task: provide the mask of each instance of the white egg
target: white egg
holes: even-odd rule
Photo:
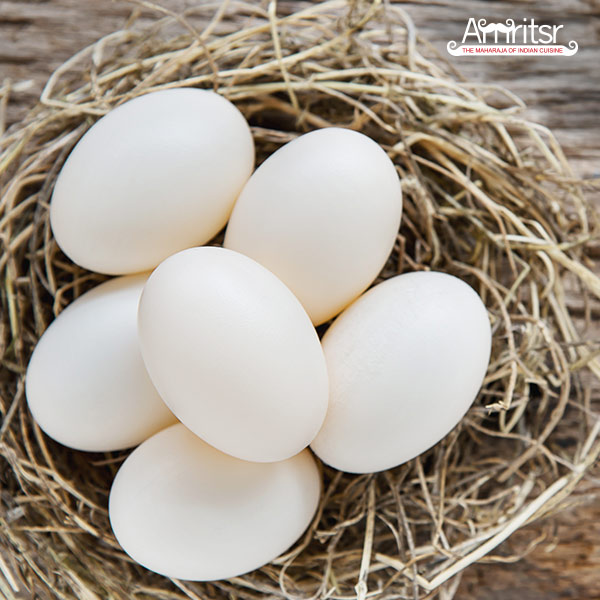
[[[491,328],[486,308],[477,294],[468,284],[453,276],[437,272],[416,272],[391,278],[368,291],[340,315],[326,333],[322,341],[330,379],[330,403],[324,425],[310,447],[324,462],[340,470],[355,473],[375,472],[396,466],[417,456],[442,439],[461,419],[477,395],[487,369],[491,347]]]
[[[180,250],[205,243],[225,225],[235,201],[254,166],[254,146],[248,124],[235,106],[223,97],[213,92],[190,88],[183,88],[150,93],[126,102],[104,116],[87,131],[70,154],[57,179],[50,207],[51,226],[57,243],[69,258],[82,267],[106,274],[128,274],[152,269],[168,256]]]
[[[393,247],[399,228],[402,206],[401,184],[393,163],[378,144],[363,134],[348,129],[326,128],[303,135],[279,149],[260,166],[246,184],[235,206],[226,231],[225,246],[247,255],[269,269],[283,281],[299,299],[315,324],[323,323],[337,314],[370,285],[384,265]]]
[[[223,248],[204,247],[185,250],[167,259],[151,275],[144,289],[140,303],[138,324],[142,354],[150,376],[166,403],[182,422],[204,440],[224,452],[243,459],[261,462],[282,460],[299,452],[311,442],[321,425],[327,408],[328,384],[324,356],[316,333],[304,309],[286,286],[262,266],[247,257]]]
[[[131,557],[146,568],[169,577],[203,581],[230,578],[255,569],[271,561],[290,547],[309,525],[316,511],[320,493],[320,476],[314,459],[307,450],[285,461],[272,463],[252,463],[221,453],[194,435],[180,423],[155,435],[133,451],[121,467],[112,486],[109,502],[109,517],[117,540]]]
[[[72,448],[88,451],[108,451],[124,449],[138,444],[161,429],[177,421],[163,402],[152,384],[142,361],[137,338],[137,306],[147,274],[112,279],[87,292],[72,303],[52,322],[39,341],[33,353],[26,373],[26,397],[33,417],[44,432],[57,441]]]

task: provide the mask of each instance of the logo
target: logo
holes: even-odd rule
[[[448,41],[447,50],[453,56],[499,55],[517,55],[572,56],[578,51],[578,43],[572,40],[566,46],[557,43],[558,31],[563,29],[564,25],[538,25],[533,18],[529,19],[524,18],[522,24],[517,25],[513,19],[508,19],[503,23],[489,23],[484,19],[469,18],[460,46],[455,40]]]

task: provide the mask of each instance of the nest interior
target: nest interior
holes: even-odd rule
[[[8,131],[0,141],[0,224],[2,287],[0,446],[1,457],[0,580],[7,598],[24,587],[39,598],[204,598],[311,597],[452,598],[463,568],[484,557],[520,527],[553,511],[563,502],[600,453],[599,350],[586,331],[600,299],[600,281],[594,273],[588,244],[597,233],[597,220],[551,131],[522,117],[523,103],[506,90],[463,82],[418,35],[407,14],[397,4],[335,1],[316,4],[223,2],[205,3],[180,15],[148,2],[134,3],[154,24],[140,28],[134,21],[73,57],[52,75],[37,106],[24,121]],[[360,130],[380,143],[395,163],[403,184],[404,212],[397,242],[379,280],[410,270],[440,270],[462,277],[479,292],[488,309],[493,329],[492,359],[480,395],[460,425],[428,453],[391,471],[353,477],[324,467],[324,489],[318,513],[306,534],[286,555],[248,575],[216,583],[189,583],[157,576],[136,565],[123,553],[111,533],[106,509],[110,482],[127,453],[91,454],[68,450],[46,437],[32,421],[24,397],[24,374],[34,345],[52,319],[76,297],[105,278],[75,266],[58,250],[49,227],[48,207],[55,178],[70,150],[92,123],[116,105],[142,93],[181,85],[213,89],[235,102],[251,124],[259,162],[283,144],[307,130],[334,125]]]

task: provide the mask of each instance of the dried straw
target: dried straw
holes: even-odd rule
[[[432,52],[401,8],[384,2],[260,5],[233,1],[207,3],[180,16],[144,1],[134,2],[137,14],[154,15],[154,25],[139,29],[134,14],[126,29],[111,34],[73,57],[52,75],[35,110],[0,139],[0,214],[2,289],[0,450],[3,458],[0,529],[0,596],[17,597],[27,589],[41,598],[211,598],[306,597],[452,598],[462,569],[491,552],[516,529],[557,509],[600,453],[598,390],[600,348],[584,332],[599,309],[600,281],[593,273],[589,242],[597,232],[597,223],[585,202],[585,182],[577,181],[551,131],[521,118],[523,102],[497,87],[462,83]],[[383,145],[402,176],[405,204],[402,228],[382,279],[404,271],[434,269],[454,273],[471,283],[484,299],[494,326],[493,356],[481,394],[459,427],[427,454],[389,472],[354,477],[324,468],[325,486],[319,512],[306,535],[289,553],[256,572],[232,580],[209,584],[186,583],[155,576],[130,562],[111,535],[106,509],[109,484],[125,454],[92,455],[68,450],[46,438],[31,420],[24,401],[24,372],[34,344],[54,316],[75,297],[102,279],[71,264],[59,251],[49,229],[47,208],[55,177],[69,151],[94,120],[114,106],[143,92],[179,86],[211,87],[236,103],[251,123],[260,159],[302,132],[335,124],[363,131]]]

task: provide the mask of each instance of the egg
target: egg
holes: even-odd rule
[[[317,509],[320,492],[320,476],[315,462],[308,450],[282,462],[266,463],[252,463],[235,458],[220,452],[194,435],[180,423],[157,434],[138,447],[121,466],[114,481],[109,497],[109,517],[115,536],[125,551],[136,561],[148,569],[169,577],[201,581],[224,579],[243,574],[264,565],[285,551],[299,538],[310,523]]]
[[[114,275],[135,273],[152,269],[168,256],[180,250],[207,242],[224,226],[239,193],[254,168],[254,146],[248,124],[235,106],[223,97],[210,91],[190,88],[180,88],[149,93],[123,103],[96,122],[79,141],[67,159],[57,179],[50,206],[51,227],[58,245],[73,262],[92,271]]]
[[[401,184],[393,163],[382,148],[367,136],[352,130],[332,127],[314,131],[301,136],[279,149],[259,167],[246,184],[235,206],[226,231],[224,246],[247,255],[269,269],[283,281],[299,299],[316,326],[332,318],[369,286],[383,267],[393,247],[399,228],[402,206]]]
[[[282,460],[299,452],[310,443],[321,426],[327,408],[328,384],[325,361],[318,337],[304,309],[288,288],[266,269],[248,257],[223,248],[203,247],[185,250],[167,259],[152,273],[142,293],[138,317],[139,337],[143,358],[151,378],[165,402],[182,422],[205,441],[222,451],[242,459],[261,462]]]
[[[43,431],[61,444],[83,451],[113,451],[135,446],[159,430],[177,421],[163,402],[152,384],[142,361],[137,338],[137,306],[147,275],[137,275],[112,279],[88,291],[63,310],[43,334],[31,356],[26,375],[26,397],[32,415]]]
[[[491,349],[491,327],[486,308],[478,295],[468,284],[456,277],[438,272],[415,272],[394,277],[374,287],[358,299],[335,320],[322,339],[330,380],[330,401],[327,416],[311,447],[324,462],[340,470],[355,473],[376,472],[396,466],[417,456],[438,442],[458,423],[474,400],[485,376]]]

